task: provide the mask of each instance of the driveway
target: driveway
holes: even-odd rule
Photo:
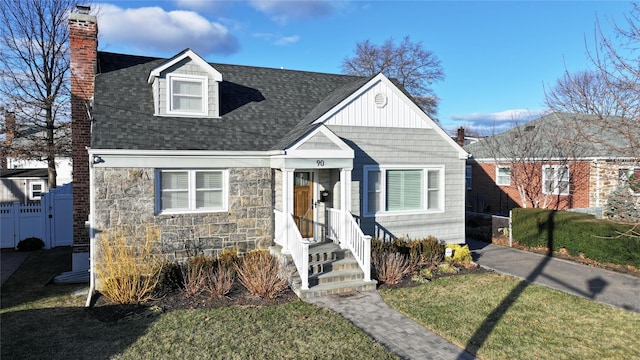
[[[640,277],[620,273],[524,251],[517,249],[485,243],[478,241],[467,239],[467,243],[472,251],[473,258],[479,265],[497,272],[514,276],[528,281],[546,286],[634,312],[640,313]]]

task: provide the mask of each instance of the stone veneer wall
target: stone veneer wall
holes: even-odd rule
[[[184,261],[189,257],[197,254],[214,255],[224,248],[236,248],[242,253],[258,248],[266,248],[272,244],[273,236],[273,213],[272,170],[268,168],[229,168],[229,207],[227,212],[162,215],[155,215],[154,182],[155,171],[151,168],[94,168],[95,219],[96,241],[99,246],[101,231],[119,226],[129,226],[135,228],[138,234],[144,234],[144,227],[150,225],[157,226],[160,230],[160,244],[163,252],[170,261]]]
[[[598,161],[597,165],[592,163],[589,179],[591,191],[590,204],[591,207],[606,206],[610,195],[620,186],[619,174],[621,169],[626,169],[632,167],[633,164],[603,161]],[[640,206],[640,195],[636,199],[636,204]]]

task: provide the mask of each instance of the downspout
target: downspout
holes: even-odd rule
[[[85,306],[86,307],[90,307],[95,289],[95,274],[94,270],[95,248],[94,213],[95,215],[94,202],[94,175],[93,156],[88,148],[87,148],[89,156],[88,155],[89,167],[89,197],[90,201],[89,218],[89,244],[90,248],[89,255],[89,283],[90,285]]]

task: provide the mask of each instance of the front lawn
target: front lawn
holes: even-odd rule
[[[70,249],[55,249],[35,251],[1,289],[2,305],[0,311],[0,339],[2,359],[158,359],[186,358],[207,359],[260,359],[264,358],[281,359],[294,358],[345,359],[357,358],[378,359],[395,358],[391,354],[346,320],[330,311],[298,301],[282,305],[250,307],[233,306],[214,309],[200,309],[165,312],[152,308],[143,313],[134,313],[120,321],[107,323],[98,321],[84,307],[86,295],[73,295],[86,287],[74,285],[44,285],[52,276],[66,270],[71,258]]]
[[[441,278],[416,287],[382,290],[381,295],[386,303],[452,342],[483,359],[640,359],[640,316],[635,314],[542,286],[524,282],[512,277],[490,273]]]

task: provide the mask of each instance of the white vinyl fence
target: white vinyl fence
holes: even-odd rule
[[[62,246],[71,246],[73,242],[73,219],[72,184],[69,183],[42,194],[40,202],[26,205],[15,202],[11,204],[0,204],[0,248],[15,248],[20,241],[32,237],[41,239],[47,248]]]

